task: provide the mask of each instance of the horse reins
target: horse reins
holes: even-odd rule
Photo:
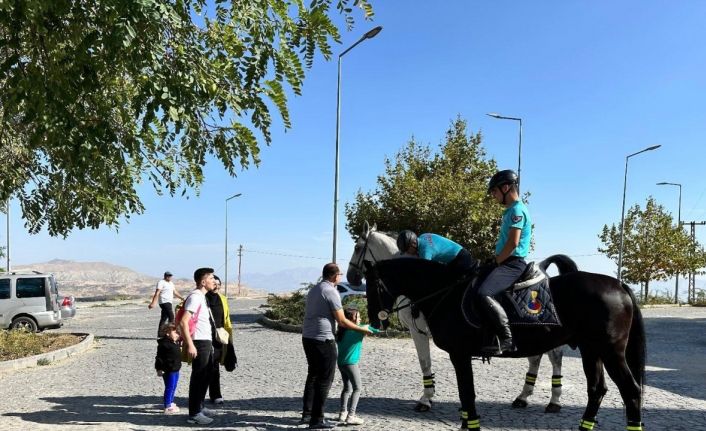
[[[432,298],[443,293],[447,293],[432,310],[427,317],[427,321],[435,311],[439,304],[451,293],[452,289],[456,287],[467,280],[466,278],[462,278],[462,279],[442,289],[425,296],[416,301],[412,301],[411,298],[407,298],[409,302],[393,308],[386,313],[390,314],[408,308]],[[371,255],[373,264],[377,264],[378,261],[371,250],[368,246],[368,242],[372,232],[367,236],[366,236],[362,251],[356,263],[348,263],[365,276],[365,271],[361,264],[365,256],[367,251],[369,251]],[[380,277],[375,274],[375,279],[378,284],[376,290],[378,294],[378,301],[382,304],[380,289],[384,290],[387,295],[394,297],[392,293],[387,287]],[[419,329],[420,328],[415,328],[421,333],[425,333]],[[416,319],[413,319],[415,326],[416,327]]]

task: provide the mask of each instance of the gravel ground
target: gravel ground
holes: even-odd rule
[[[163,430],[180,428],[266,430],[297,429],[306,364],[299,335],[266,329],[255,323],[261,299],[231,301],[239,366],[233,373],[222,372],[222,382],[226,403],[208,427],[196,427],[186,423],[186,414],[165,417],[160,409],[163,384],[152,368],[156,345],[154,337],[160,312],[147,310],[146,303],[129,303],[107,306],[80,304],[77,315],[61,331],[94,333],[97,340],[94,347],[81,355],[50,365],[0,374],[0,424],[3,430]],[[645,309],[648,337],[648,369],[644,408],[645,430],[706,430],[706,308],[668,307]],[[421,394],[421,378],[411,339],[371,339],[365,341],[361,364],[364,390],[359,407],[359,416],[367,422],[359,430],[449,430],[458,428],[458,400],[454,372],[446,354],[435,347],[432,351],[437,379],[437,394],[432,412],[413,413],[414,400]],[[564,362],[563,410],[557,414],[544,414],[543,409],[549,398],[551,370],[547,359],[540,370],[535,394],[527,410],[513,410],[508,406],[520,391],[526,369],[526,361],[522,359],[493,360],[491,365],[474,362],[478,406],[483,430],[576,430],[586,402],[585,382],[578,353],[568,350]],[[611,382],[598,417],[597,430],[625,430],[622,405],[616,388]],[[177,392],[177,404],[186,410],[190,367],[184,366]],[[338,408],[337,397],[342,384],[337,374],[327,407],[328,416],[333,418]]]

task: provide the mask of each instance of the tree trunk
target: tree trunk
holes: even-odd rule
[[[645,284],[645,297],[644,295],[645,300],[648,300],[649,296],[649,281],[646,281]]]

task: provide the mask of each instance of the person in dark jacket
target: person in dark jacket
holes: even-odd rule
[[[164,414],[176,414],[180,410],[173,401],[176,390],[179,377],[179,371],[181,367],[181,355],[180,336],[174,323],[164,323],[160,329],[160,337],[158,340],[158,345],[157,354],[155,358],[155,366],[158,376],[163,377],[165,386],[164,395]]]
[[[217,405],[223,405],[224,401],[221,390],[220,375],[220,366],[225,363],[227,353],[227,349],[233,349],[231,336],[227,343],[221,343],[215,333],[216,328],[222,328],[230,335],[232,331],[232,326],[228,304],[226,297],[220,293],[221,282],[220,278],[214,275],[215,284],[214,289],[206,294],[206,299],[212,313],[214,326],[213,331],[212,343],[213,349],[213,366],[210,377],[208,394],[211,402]]]

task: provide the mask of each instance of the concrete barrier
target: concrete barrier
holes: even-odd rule
[[[82,341],[74,345],[53,351],[36,355],[18,359],[0,362],[0,371],[13,370],[31,367],[38,366],[40,361],[50,364],[83,352],[92,347],[94,339],[94,335],[89,333],[76,333],[72,335],[85,336]]]

